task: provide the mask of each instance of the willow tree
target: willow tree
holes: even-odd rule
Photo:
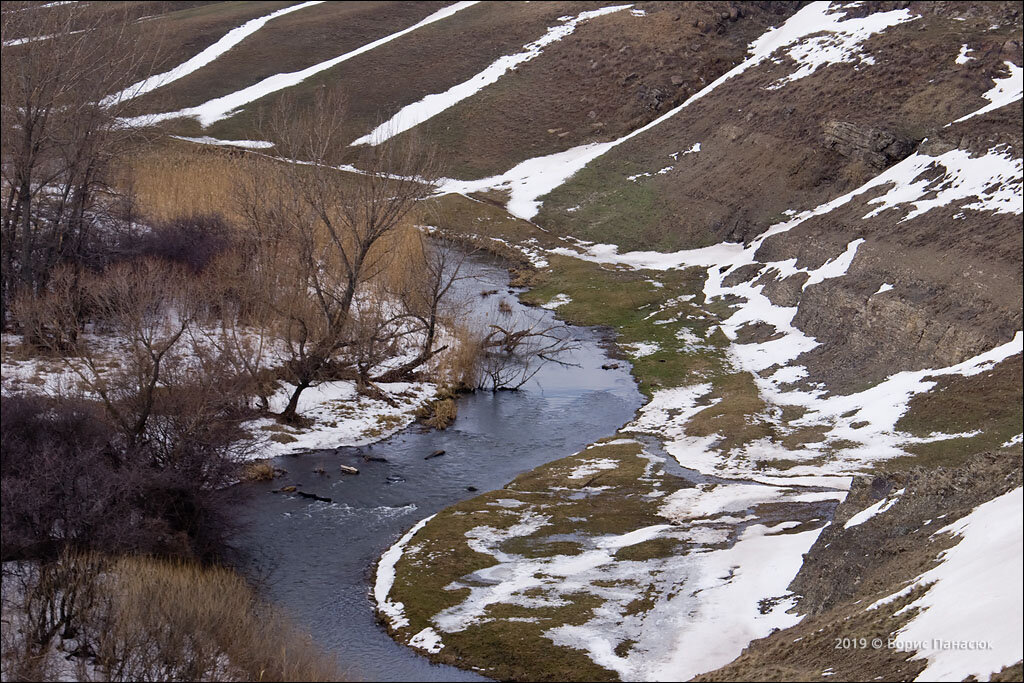
[[[363,286],[377,277],[391,264],[394,256],[387,242],[418,203],[433,191],[436,165],[432,155],[406,135],[358,152],[354,165],[342,167],[343,156],[349,152],[343,130],[344,102],[326,89],[320,89],[308,105],[285,98],[272,116],[266,130],[280,154],[292,161],[261,165],[242,193],[243,213],[249,217],[255,256],[251,269],[260,278],[278,321],[275,325],[284,355],[282,378],[294,386],[280,417],[284,420],[295,420],[301,392],[323,381],[339,378],[338,354],[355,343],[352,327],[355,301]]]
[[[4,194],[0,219],[0,240],[3,254],[0,281],[0,315],[5,326],[8,306],[18,294],[40,295],[56,265],[62,262],[77,266],[85,260],[103,213],[96,200],[110,191],[109,179],[132,131],[117,123],[126,105],[126,99],[108,97],[127,88],[137,76],[156,67],[158,42],[148,34],[152,29],[137,22],[128,6],[93,7],[103,3],[52,3],[50,7],[31,3],[6,3],[0,21],[3,66],[0,87],[2,91],[0,156]]]

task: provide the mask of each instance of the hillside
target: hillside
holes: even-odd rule
[[[1022,524],[1024,295],[1024,14],[1020,2],[567,2],[127,3],[168,46],[155,81],[124,95],[124,122],[146,129],[154,149],[184,150],[217,164],[283,154],[269,124],[282,102],[345,101],[345,116],[332,134],[344,143],[338,174],[359,173],[369,150],[389,142],[430,145],[443,161],[443,177],[414,213],[418,227],[504,256],[524,304],[552,309],[566,322],[609,329],[647,401],[632,421],[586,449],[519,475],[504,488],[467,499],[418,524],[379,561],[373,592],[381,621],[393,637],[435,660],[507,680],[1020,680],[1024,623]],[[17,55],[19,36],[4,35],[5,50]]]

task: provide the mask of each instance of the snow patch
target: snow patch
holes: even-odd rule
[[[408,626],[409,622],[404,613],[404,604],[400,602],[395,602],[388,599],[388,595],[393,586],[396,575],[395,568],[403,553],[404,549],[411,540],[435,515],[432,515],[423,519],[415,525],[382,555],[378,564],[374,586],[374,598],[378,609],[389,621],[393,628],[401,628]]]
[[[570,296],[563,293],[561,293],[554,296],[551,300],[540,306],[545,309],[552,310],[571,302],[572,300]]]
[[[982,96],[991,103],[976,111],[957,119],[954,123],[958,123],[1002,107],[1022,99],[1024,95],[1024,68],[1016,66],[1013,62],[1005,61],[1004,63],[1010,74],[1002,79],[994,79],[994,86]]]
[[[855,526],[862,524],[877,515],[886,511],[898,502],[899,498],[905,491],[905,489],[900,489],[891,496],[884,499],[853,515],[844,525],[844,529],[848,529]]]
[[[794,73],[770,85],[767,89],[776,89],[811,75],[820,68],[833,64],[853,62],[869,65],[874,63],[873,59],[862,52],[861,46],[868,38],[893,26],[920,18],[906,9],[872,13],[864,17],[845,19],[846,11],[836,10],[830,3],[814,3],[802,20],[809,27],[813,27],[812,35],[795,44],[786,53],[799,67]]]
[[[662,349],[657,343],[640,342],[628,343],[618,345],[635,358],[645,357],[654,354]]]
[[[475,4],[478,0],[467,0],[447,6],[433,13],[414,25],[374,41],[344,54],[298,71],[281,73],[270,76],[255,84],[229,94],[208,101],[202,104],[172,112],[135,117],[126,121],[130,125],[150,125],[169,119],[188,117],[196,118],[202,126],[206,127],[220,120],[233,116],[239,109],[252,102],[267,95],[298,84],[314,75],[371,50],[425,26],[448,17]]]
[[[583,479],[604,470],[616,469],[619,463],[614,459],[601,458],[581,461],[566,477],[570,479]]]
[[[265,149],[274,147],[274,143],[269,141],[253,140],[231,140],[219,139],[208,136],[192,137],[173,135],[170,137],[180,140],[197,144],[238,147],[249,149]]]
[[[593,18],[630,8],[633,5],[618,5],[583,12],[575,17],[559,18],[566,23],[548,29],[544,36],[524,46],[521,52],[501,57],[468,80],[454,86],[442,93],[431,94],[416,102],[402,108],[398,113],[366,135],[354,140],[351,145],[377,145],[439,114],[480,91],[520,65],[539,56],[548,45],[559,41],[573,33],[578,25]]]
[[[969,53],[975,51],[969,48],[968,44],[963,44],[960,49],[959,53],[954,62],[958,65],[962,65],[976,58],[968,56]]]
[[[434,654],[440,652],[444,645],[439,634],[433,628],[428,626],[410,638],[408,644],[413,647],[421,649]]]
[[[263,27],[268,21],[301,9],[321,4],[324,0],[313,0],[286,7],[248,22],[230,31],[213,44],[191,58],[169,71],[146,78],[117,93],[108,96],[101,101],[102,106],[107,106],[132,99],[182,78],[206,66],[237,45],[243,40]]]
[[[1021,659],[1024,648],[1024,626],[1019,615],[1024,597],[1024,490],[1018,488],[979,506],[968,515],[936,532],[959,536],[961,541],[940,555],[941,564],[918,577],[910,588],[931,585],[925,594],[904,608],[920,610],[914,618],[896,634],[896,642],[906,644],[902,649],[918,651],[912,659],[927,659],[928,664],[916,680],[962,680],[972,675],[982,680]],[[943,643],[980,643],[978,648],[943,647]]]

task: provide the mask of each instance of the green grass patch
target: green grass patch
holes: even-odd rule
[[[886,462],[886,468],[899,469],[916,466],[959,466],[975,454],[998,448],[1013,436],[1021,433],[1024,420],[1022,377],[1022,360],[1019,355],[999,363],[990,370],[970,377],[942,377],[931,391],[915,396],[910,402],[908,411],[897,423],[896,428],[916,436],[925,437],[937,432],[950,434],[967,433],[977,430],[982,432],[974,437],[946,439],[922,444],[913,444],[905,448],[912,456]]]
[[[389,599],[403,602],[410,625],[400,631],[405,638],[432,624],[430,617],[465,600],[469,589],[449,590],[453,581],[473,582],[465,577],[496,562],[493,556],[473,551],[466,542],[466,532],[481,525],[503,530],[521,521],[527,511],[547,517],[547,523],[531,533],[506,539],[499,547],[501,552],[531,558],[578,555],[594,539],[664,522],[656,513],[662,501],[645,496],[655,488],[651,476],[644,477],[650,460],[640,456],[642,447],[634,442],[591,447],[578,454],[539,467],[516,478],[503,490],[488,493],[442,511],[413,538],[397,566],[397,578]],[[539,680],[615,680],[615,674],[596,665],[582,651],[556,646],[543,634],[555,625],[586,623],[604,600],[588,591],[557,595],[565,604],[530,607],[509,603],[490,604],[480,619],[461,631],[441,634],[445,647],[433,658],[439,661],[481,668],[486,674],[500,680],[536,680],[538,674],[546,677]],[[675,541],[664,544],[655,540],[618,550],[636,559],[652,559],[685,550],[685,544]],[[579,477],[580,467],[595,459],[613,460],[616,466]],[[663,490],[672,491],[686,483],[667,475],[655,477]],[[534,587],[518,597],[553,597],[548,587]],[[513,498],[525,505],[510,509],[496,504],[497,500]],[[652,596],[647,595],[646,610],[654,604]],[[544,661],[543,671],[538,671],[537,661]]]
[[[751,374],[744,372],[719,375],[714,379],[711,397],[721,400],[698,413],[691,419],[686,428],[687,433],[694,436],[709,436],[713,434],[724,435],[719,447],[728,450],[759,439],[776,437],[776,430],[774,426],[759,416],[765,413],[766,406],[758,391]]]

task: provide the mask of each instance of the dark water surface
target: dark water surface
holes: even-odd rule
[[[445,431],[427,431],[415,425],[375,445],[278,458],[275,463],[289,474],[272,482],[243,484],[245,534],[238,540],[252,574],[267,581],[268,597],[291,613],[324,649],[334,652],[352,679],[403,681],[484,680],[473,673],[431,663],[411,649],[394,642],[376,622],[371,595],[374,570],[380,555],[416,522],[452,504],[476,495],[467,486],[482,492],[503,487],[518,474],[577,451],[597,439],[608,436],[632,418],[642,399],[625,365],[607,371],[600,367],[609,362],[595,330],[572,328],[581,346],[569,357],[578,367],[545,366],[520,392],[480,392],[458,399],[458,420]],[[475,316],[498,317],[497,303],[503,299],[513,306],[512,318],[551,320],[551,312],[523,307],[507,292],[508,274],[497,265],[474,261],[472,267],[479,278],[461,284]],[[334,499],[330,504],[269,492],[288,484],[302,485],[302,490]],[[358,476],[341,476],[338,464],[353,465],[361,470]],[[447,454],[426,461],[423,457],[442,448]],[[331,475],[328,479],[313,472],[321,466]],[[496,289],[500,293],[482,298],[478,292]],[[386,462],[365,461],[364,456],[386,458]]]

